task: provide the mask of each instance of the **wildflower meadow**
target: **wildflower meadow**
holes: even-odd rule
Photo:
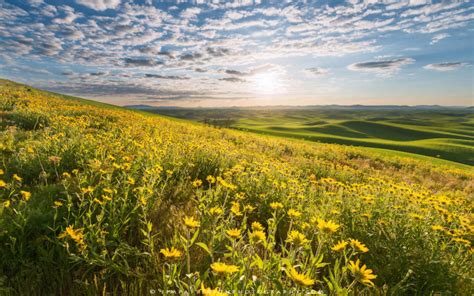
[[[261,295],[471,295],[474,291],[473,274],[473,170],[447,165],[435,165],[426,160],[382,155],[350,146],[308,143],[210,127],[53,94],[3,80],[0,84],[0,295],[184,295]]]

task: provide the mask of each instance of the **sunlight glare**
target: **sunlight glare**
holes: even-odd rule
[[[275,94],[282,91],[283,87],[278,74],[273,72],[266,72],[264,73],[260,73],[253,76],[253,88],[256,93],[265,94]]]

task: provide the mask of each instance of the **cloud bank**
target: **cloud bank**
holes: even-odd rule
[[[400,70],[403,66],[411,64],[415,62],[415,60],[411,58],[398,58],[398,59],[370,61],[352,64],[348,66],[348,70],[354,71],[369,72],[381,74],[391,74],[395,72]]]
[[[440,41],[449,38],[450,42],[473,35],[471,28],[474,17],[474,10],[468,1],[445,2],[343,1],[338,2],[318,1],[314,2],[300,1],[265,3],[183,3],[168,1],[77,0],[64,2],[33,0],[0,0],[0,75],[13,78],[23,75],[33,84],[64,88],[65,83],[75,86],[70,88],[71,94],[98,97],[120,85],[133,85],[143,93],[130,92],[127,99],[140,100],[149,96],[149,90],[177,89],[211,98],[261,98],[259,91],[248,91],[257,80],[268,86],[272,81],[262,76],[280,79],[274,84],[283,84],[289,87],[275,89],[287,92],[274,95],[310,97],[314,92],[309,85],[316,77],[321,80],[347,75],[352,71],[373,73],[380,76],[395,75],[411,65],[409,69],[421,68],[417,57],[428,47],[442,50],[449,43]],[[437,60],[423,60],[426,69],[444,71],[461,68],[465,65],[453,63],[436,64]],[[391,45],[401,43],[408,56],[392,58],[400,52]],[[100,84],[95,93],[90,86]],[[75,75],[61,75],[66,72],[75,72]],[[126,92],[120,92],[119,96],[127,96]],[[92,76],[88,73],[104,73]],[[27,72],[18,69],[30,68]]]
[[[423,67],[425,68],[425,69],[438,71],[442,72],[451,71],[470,65],[468,63],[458,62],[443,62],[445,63],[429,64]]]

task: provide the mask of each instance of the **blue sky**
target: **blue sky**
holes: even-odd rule
[[[400,1],[284,1],[196,2],[105,0],[0,0],[0,76],[49,90],[121,105],[142,104],[161,106],[247,106],[254,105],[389,104],[412,105],[429,104],[452,105],[474,105],[474,6],[472,1],[428,1],[422,0]]]

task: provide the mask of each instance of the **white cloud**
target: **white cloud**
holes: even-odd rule
[[[434,44],[444,39],[449,37],[450,35],[446,33],[440,33],[442,34],[438,34],[432,37],[432,41],[429,43],[433,45]]]
[[[201,9],[196,7],[193,7],[189,8],[185,9],[187,10],[182,11],[180,15],[182,17],[186,19],[193,19],[197,17],[201,12]]]
[[[56,15],[57,11],[56,7],[51,5],[44,5],[41,9],[41,13],[43,16],[50,17],[54,17]]]
[[[429,64],[423,67],[425,68],[425,69],[438,71],[443,72],[455,70],[469,65],[468,63],[458,62],[443,62],[445,63]]]
[[[74,0],[79,4],[97,11],[116,8],[106,14],[87,10],[83,15],[64,5],[48,5],[39,0],[27,0],[36,5],[26,11],[18,6],[0,0],[0,54],[2,59],[40,61],[46,57],[53,57],[56,62],[93,69],[99,67],[113,71],[125,71],[132,76],[125,78],[139,86],[148,85],[154,81],[135,74],[145,70],[157,71],[166,78],[164,83],[181,82],[188,89],[202,85],[219,91],[219,78],[230,80],[245,79],[249,76],[284,71],[275,67],[255,67],[267,63],[277,63],[281,60],[306,59],[309,63],[303,71],[306,75],[317,76],[328,74],[328,69],[317,67],[310,68],[313,62],[328,56],[350,58],[350,53],[359,54],[374,53],[372,61],[357,63],[348,66],[349,70],[373,73],[379,75],[391,75],[415,60],[396,56],[388,42],[398,42],[398,36],[402,36],[401,47],[406,56],[411,51],[423,51],[426,45],[420,34],[430,34],[432,45],[448,37],[447,29],[464,27],[467,37],[474,14],[472,8],[464,2],[431,4],[426,1],[399,2],[395,0],[354,1],[354,5],[338,5],[334,6],[282,4],[245,7],[235,4],[216,4],[176,6],[163,9],[156,7],[157,1],[144,0],[137,4],[130,0]],[[428,64],[425,69],[447,71],[462,67],[459,63]],[[170,79],[178,74],[191,79]],[[194,84],[196,76],[208,79]],[[217,69],[232,69],[224,73]],[[99,76],[105,80],[113,76]],[[232,92],[227,86],[221,90]],[[357,60],[349,60],[348,65]]]
[[[415,60],[411,58],[397,58],[399,59],[384,60],[380,60],[370,61],[352,64],[348,66],[348,70],[355,71],[368,72],[386,75],[392,74],[400,70],[403,66],[411,64],[415,62]]]
[[[98,11],[101,11],[109,9],[113,9],[117,8],[120,4],[121,0],[76,0],[76,3],[87,7]]]
[[[421,48],[417,47],[411,47],[403,49],[405,51],[421,51]]]
[[[71,24],[71,23],[78,18],[82,17],[82,14],[80,13],[75,13],[74,9],[72,7],[68,6],[62,6],[60,7],[63,12],[64,12],[65,16],[62,18],[57,18],[53,20],[53,23],[60,24]]]
[[[409,5],[412,6],[424,5],[429,3],[432,1],[428,0],[409,0]]]
[[[304,72],[309,76],[317,77],[320,76],[325,75],[330,72],[329,71],[329,70],[324,68],[318,67],[310,67],[312,68],[308,68],[304,69]]]
[[[287,30],[288,33],[297,33],[306,31],[314,29],[314,25],[309,24],[305,23],[300,23],[302,24],[299,24],[291,26],[288,27]]]
[[[28,3],[33,6],[38,6],[45,3],[44,2],[43,0],[28,0]]]
[[[237,20],[246,17],[247,14],[246,13],[234,10],[230,10],[226,12],[224,17],[234,20]]]

